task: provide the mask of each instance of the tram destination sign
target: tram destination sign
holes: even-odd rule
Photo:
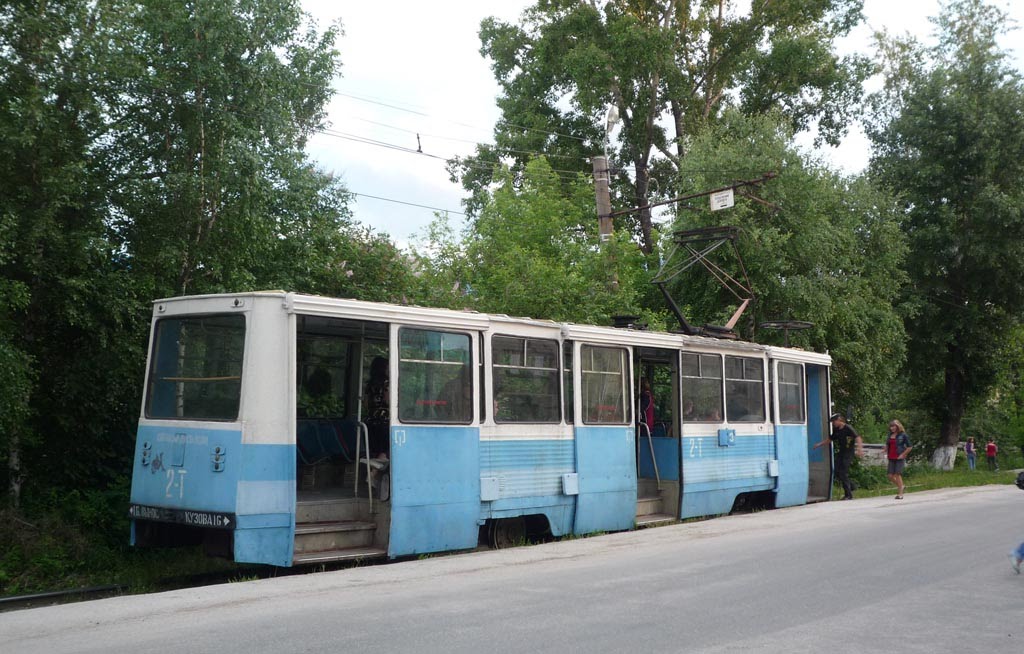
[[[175,509],[135,504],[130,504],[129,509],[129,515],[134,519],[139,519],[188,525],[191,526],[224,529],[233,529],[237,518],[234,514],[226,513]]]

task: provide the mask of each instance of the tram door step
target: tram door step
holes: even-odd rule
[[[377,535],[377,516],[387,509],[381,504],[375,503],[375,515],[370,515],[368,503],[365,499],[350,498],[329,500],[300,500],[296,506],[296,521],[293,563],[297,565],[356,559],[370,559],[383,558],[387,556],[386,544]]]
[[[636,516],[640,517],[653,514],[663,513],[663,498],[659,495],[651,496],[638,498]]]
[[[336,550],[302,553],[296,553],[293,558],[293,565],[306,565],[351,560],[375,560],[387,558],[387,549],[372,547],[364,548],[350,548],[342,550]]]
[[[675,517],[665,512],[664,493],[658,489],[656,481],[642,478],[638,480],[638,494],[636,514],[636,526],[643,526],[675,521]]]

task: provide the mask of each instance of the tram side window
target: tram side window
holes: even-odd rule
[[[763,422],[765,418],[764,403],[764,382],[763,363],[762,359],[726,356],[725,361],[727,418],[731,422]]]
[[[799,364],[779,362],[778,367],[779,416],[781,423],[804,423],[804,416],[803,368]]]
[[[505,336],[496,336],[491,339],[492,351],[492,375],[494,387],[495,411],[495,421],[499,423],[557,423],[559,419],[559,354],[557,341],[552,341]]]
[[[632,421],[629,384],[627,352],[623,349],[583,345],[581,349],[582,396],[584,422],[588,424],[628,424]]]
[[[146,414],[150,419],[234,420],[238,417],[241,391],[241,379],[245,330],[245,318],[241,315],[207,315],[160,319],[156,325],[147,391]]]
[[[399,331],[399,374],[398,401],[399,419],[404,422],[469,424],[473,419],[473,393],[471,343],[470,336],[463,334],[404,328]]]
[[[683,422],[722,422],[722,359],[719,355],[683,353],[681,362]]]

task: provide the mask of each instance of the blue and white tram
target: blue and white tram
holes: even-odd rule
[[[778,507],[829,499],[832,474],[830,456],[812,447],[827,432],[829,356],[799,350],[699,337],[272,292],[178,297],[155,302],[144,399],[137,437],[131,493],[132,543],[139,545],[202,544],[237,561],[287,566],[357,558],[392,558],[421,553],[476,548],[482,536],[496,546],[512,544],[532,533],[577,534],[629,529],[642,524],[727,513],[748,500]]]

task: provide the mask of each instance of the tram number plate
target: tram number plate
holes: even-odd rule
[[[234,529],[236,518],[234,514],[166,508],[135,504],[131,504],[129,508],[129,514],[131,518],[182,524],[192,526],[225,529]]]

